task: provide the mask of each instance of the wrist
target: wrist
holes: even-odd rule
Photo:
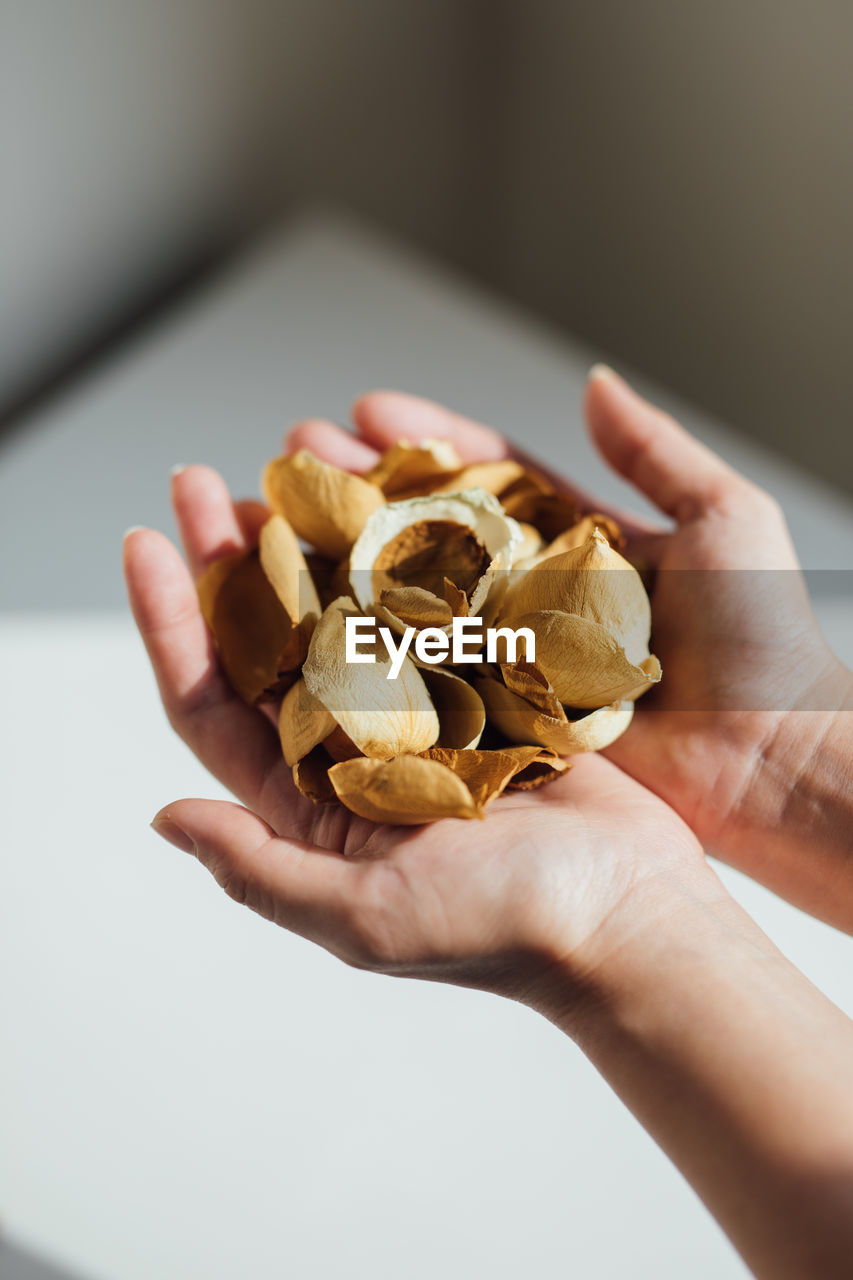
[[[810,698],[794,709],[768,716],[744,742],[738,802],[712,844],[726,859],[806,911],[853,933],[853,795],[848,784],[853,753],[853,674],[834,660],[812,687]]]
[[[554,950],[535,984],[523,999],[582,1046],[648,1000],[655,1001],[666,993],[671,975],[692,968],[711,967],[735,946],[768,954],[776,952],[769,940],[731,897],[703,857],[691,864],[662,870],[636,883],[582,946],[565,955]]]

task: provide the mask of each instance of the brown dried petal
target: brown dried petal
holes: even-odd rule
[[[266,576],[293,623],[310,617],[312,628],[321,612],[319,599],[305,559],[294,532],[286,520],[280,515],[272,515],[262,527],[259,536],[259,560]]]
[[[278,726],[284,757],[287,764],[293,766],[322,742],[336,727],[335,718],[320,701],[311,694],[306,685],[304,679],[300,678],[284,697],[279,713]]]
[[[532,679],[527,685],[520,679],[516,684],[517,691],[488,676],[479,678],[476,686],[486,707],[490,722],[511,741],[537,743],[562,755],[569,755],[602,749],[618,738],[627,728],[633,716],[634,704],[630,701],[618,702],[595,710],[577,719],[570,719],[540,674],[540,695],[538,701],[528,701],[519,690],[528,689],[535,683]]]
[[[610,518],[597,513],[584,515],[579,521],[548,544],[540,547],[524,561],[520,555],[516,559],[516,565],[520,568],[529,569],[551,558],[583,545],[597,528],[603,533],[611,547],[619,551],[624,545],[625,540],[618,524]]]
[[[266,467],[263,478],[263,488],[270,506],[288,519],[296,533],[318,551],[339,561],[345,557],[361,532],[370,514],[384,503],[384,495],[376,485],[322,461],[304,449],[293,455],[274,459]]]
[[[521,490],[515,493],[503,494],[501,500],[506,512],[520,522],[532,524],[547,541],[553,540],[577,521],[577,511],[575,502],[568,495],[525,490]]]
[[[289,616],[262,568],[258,550],[224,558],[213,563],[198,581],[197,588],[202,613],[214,637],[223,668],[231,685],[245,701],[252,704],[289,686],[307,650],[308,630]]]
[[[323,746],[318,746],[293,766],[292,773],[294,782],[301,794],[318,804],[334,804],[337,798],[329,776],[332,759]]]
[[[420,670],[439,719],[440,732],[436,743],[438,747],[456,749],[471,749],[476,747],[485,728],[486,714],[482,700],[471,684],[441,666],[428,667],[422,666]]]
[[[471,464],[461,469],[429,491],[434,494],[449,492],[463,492],[467,490],[479,488],[498,497],[525,474],[524,468],[516,461],[506,459],[496,461]]]
[[[364,478],[380,488],[389,501],[434,491],[432,485],[439,484],[450,475],[456,474],[462,468],[462,461],[453,445],[447,440],[432,440],[428,439],[416,444],[401,440],[387,450]]]
[[[379,598],[381,605],[405,626],[412,626],[419,630],[428,627],[443,627],[452,624],[453,613],[449,604],[429,590],[415,585],[382,589]]]
[[[608,542],[604,534],[597,528],[582,545],[546,560],[514,579],[503,601],[500,618],[515,625],[520,615],[535,611],[556,611],[577,616],[603,626],[625,651],[631,663],[639,664],[647,657],[651,623],[650,604],[639,574]]]
[[[650,655],[634,664],[607,628],[586,618],[558,611],[535,611],[511,619],[514,627],[530,627],[535,633],[535,664],[547,679],[561,704],[585,709],[600,708],[614,702],[636,697],[660,679],[661,671],[657,659]]]
[[[539,746],[524,745],[506,749],[492,750],[448,750],[437,746],[423,753],[423,757],[443,764],[464,781],[478,808],[484,808],[505,790],[514,777],[545,755]],[[555,757],[544,757],[554,764],[555,772],[567,767]]]
[[[438,762],[415,755],[401,755],[388,761],[359,758],[336,764],[329,770],[328,778],[339,800],[354,813],[378,823],[416,825],[447,818],[471,819],[483,816],[465,783],[450,769]]]

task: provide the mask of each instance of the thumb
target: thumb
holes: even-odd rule
[[[188,798],[170,804],[156,815],[151,825],[159,835],[185,852],[193,853],[230,897],[283,927],[328,947],[335,926],[347,909],[356,869],[341,856],[295,839],[277,837],[264,821],[235,803]]]
[[[685,523],[722,503],[740,480],[738,474],[709,449],[689,435],[673,418],[638,395],[624,379],[606,366],[598,364],[591,369],[585,395],[585,413],[592,439],[606,461],[619,473],[679,524]]]

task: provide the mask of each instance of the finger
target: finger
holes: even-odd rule
[[[270,516],[270,509],[263,503],[253,499],[237,500],[233,505],[241,532],[243,541],[247,547],[253,547],[257,545],[261,528]]]
[[[585,411],[592,437],[602,455],[611,466],[678,523],[684,523],[720,504],[738,481],[738,475],[710,450],[694,439],[668,415],[639,396],[622,377],[600,364],[591,371],[586,390]]]
[[[352,407],[353,419],[360,433],[380,450],[386,448],[401,438],[416,440],[431,437],[447,438],[454,444],[464,461],[483,461],[512,457],[546,477],[558,491],[572,497],[581,511],[597,511],[616,520],[628,537],[659,531],[654,524],[604,503],[507,440],[491,429],[427,400],[397,392],[379,391],[361,396]]]
[[[279,838],[264,821],[240,806],[231,803],[187,798],[161,809],[151,824],[156,832],[182,850],[193,853],[231,897],[279,925],[343,955],[347,950],[347,920],[352,914],[352,903],[364,869],[338,855],[319,851],[301,839]]]
[[[509,446],[499,433],[431,401],[407,394],[391,391],[374,391],[359,397],[351,408],[353,420],[361,437],[381,452],[402,439],[416,442],[429,437],[447,439],[453,444],[464,461],[489,461],[509,457]]]
[[[310,419],[298,423],[290,429],[285,439],[285,452],[291,454],[303,448],[308,449],[318,457],[343,469],[356,473],[363,473],[375,465],[379,457],[378,451],[343,427],[330,421],[319,419]]]
[[[281,753],[276,732],[266,719],[241,701],[222,674],[207,626],[202,617],[192,579],[176,548],[159,532],[138,529],[125,536],[124,567],[131,607],[147,650],[170,723],[207,768],[241,800],[273,822],[280,822],[282,806],[295,806],[299,799]]]
[[[171,480],[171,498],[181,538],[193,577],[197,579],[208,565],[217,558],[243,549],[247,544],[243,526],[232,502],[230,493],[222,477],[214,469],[201,465],[192,465],[173,472]]]

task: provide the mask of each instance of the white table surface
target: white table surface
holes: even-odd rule
[[[408,255],[346,224],[311,219],[271,241],[54,405],[0,451],[3,732],[0,748],[5,817],[0,957],[4,1020],[0,1100],[0,1217],[11,1234],[95,1280],[373,1277],[648,1277],[726,1280],[745,1270],[691,1191],[575,1048],[541,1019],[507,1002],[473,992],[358,973],[235,906],[194,862],[161,843],[146,826],[158,806],[181,795],[223,795],[166,727],[139,644],[124,611],[119,565],[119,534],[131,523],[172,528],[165,501],[166,473],[175,462],[209,461],[247,494],[289,422],[309,413],[343,418],[352,395],[373,385],[398,385],[440,398],[515,433],[532,451],[557,458],[605,497],[626,498],[589,449],[578,423],[583,371],[597,354],[565,342]],[[853,517],[848,503],[656,391],[693,429],[782,498],[805,563],[821,567],[853,567]],[[852,943],[725,869],[726,882],[787,954],[840,1005],[853,1014]],[[817,605],[839,653],[853,662],[853,618],[847,601],[828,598]]]

